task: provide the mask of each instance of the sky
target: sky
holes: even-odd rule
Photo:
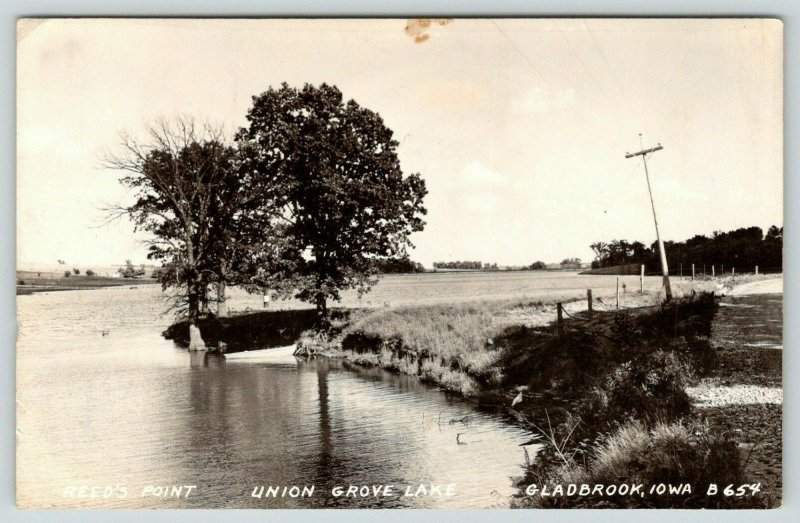
[[[674,241],[737,227],[783,225],[783,29],[776,20],[515,19],[435,21],[426,27],[401,19],[367,20],[185,20],[60,19],[18,22],[17,38],[17,268],[53,267],[58,259],[81,269],[147,260],[141,237],[126,220],[107,223],[104,207],[131,202],[131,195],[118,183],[119,173],[103,168],[103,156],[118,149],[120,131],[137,135],[156,119],[186,114],[223,125],[231,136],[243,124],[253,96],[284,82],[293,85],[334,83],[346,97],[380,114],[395,134],[402,171],[421,174],[428,186],[426,229],[412,236],[412,258],[431,268],[433,261],[476,260],[504,265],[527,265],[535,261],[556,262],[570,256],[592,261],[591,243],[616,239],[655,241],[655,232],[641,157],[626,159],[624,154],[660,144],[665,148],[647,157],[662,239]]]

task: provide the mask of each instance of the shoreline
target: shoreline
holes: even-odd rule
[[[112,287],[118,287],[159,284],[158,280],[150,279],[131,279],[100,277],[75,276],[68,278],[59,278],[51,280],[39,278],[31,278],[25,279],[17,277],[16,296],[25,296],[40,293],[51,292],[78,291],[91,290]],[[19,281],[24,281],[24,284],[20,284]]]
[[[392,371],[415,375],[427,381],[464,396],[476,396],[481,394],[480,381],[485,378],[481,369],[470,365],[470,357],[483,358],[499,348],[494,337],[505,330],[516,327],[528,329],[554,327],[557,319],[557,303],[562,303],[565,322],[588,312],[588,299],[574,297],[536,299],[475,300],[450,304],[409,306],[379,310],[354,311],[336,326],[339,331],[330,339],[304,335],[298,341],[298,355],[317,355],[342,358],[367,367],[376,366]],[[774,276],[742,275],[673,281],[673,292],[677,300],[703,292],[727,293],[742,284],[750,285],[773,280]],[[608,290],[593,293],[593,309],[595,313],[653,310],[663,299],[663,292],[637,291],[620,292],[618,310],[614,293]],[[468,351],[430,351],[428,344],[441,345],[442,338],[453,345],[467,345]],[[444,357],[444,361],[431,363],[438,372],[422,372],[427,359]],[[443,330],[472,330],[467,336],[449,336]],[[424,318],[426,314],[435,318],[449,315],[437,324]],[[487,312],[473,310],[478,304],[487,306]],[[407,325],[419,322],[416,333]],[[434,330],[433,336],[418,330]]]
[[[731,367],[714,367],[719,349],[711,335],[716,322],[719,299],[729,296],[750,296],[754,293],[770,294],[783,289],[783,276],[744,276],[700,281],[690,286],[684,283],[681,296],[672,302],[679,310],[685,303],[687,310],[685,324],[704,323],[700,332],[675,330],[674,336],[684,341],[669,342],[670,334],[661,345],[667,350],[687,354],[688,375],[663,378],[676,381],[671,392],[660,392],[657,401],[645,398],[639,416],[649,417],[652,409],[662,413],[656,416],[676,420],[677,426],[654,425],[649,437],[658,438],[659,431],[672,431],[686,423],[706,439],[693,442],[691,432],[684,432],[686,449],[706,455],[730,451],[731,444],[744,450],[729,457],[731,465],[721,476],[765,481],[765,492],[748,500],[716,500],[700,495],[691,502],[697,506],[775,507],[781,499],[780,426],[782,407],[782,389],[774,390],[733,383],[725,392],[733,392],[738,399],[731,404],[720,402],[703,403],[704,394],[709,394],[709,381],[725,375]],[[499,378],[495,369],[477,369],[459,357],[437,363],[441,356],[409,347],[397,332],[385,331],[384,336],[375,336],[378,332],[359,332],[361,339],[352,340],[354,333],[345,326],[338,341],[318,346],[313,338],[299,344],[299,353],[340,358],[362,367],[377,367],[396,372],[414,375],[445,390],[477,399],[477,406],[507,404],[502,410],[516,419],[517,424],[528,429],[546,445],[548,435],[538,429],[543,422],[541,409],[521,403],[515,408],[510,406],[510,398],[520,391],[518,398],[530,396],[553,406],[546,423],[568,423],[574,415],[583,416],[594,408],[593,428],[563,425],[551,431],[563,430],[562,436],[568,439],[573,430],[583,438],[584,446],[599,437],[616,437],[609,427],[616,426],[621,430],[631,430],[606,406],[587,406],[588,396],[577,393],[570,400],[558,386],[560,369],[545,371],[544,388],[533,388],[522,379],[508,379],[509,369],[526,364],[518,358],[508,358],[501,366]],[[540,303],[509,307],[494,318],[493,327],[510,329],[507,335],[488,340],[483,354],[495,352],[499,345],[514,344],[520,348],[548,342],[554,335],[555,303]],[[621,298],[623,316],[640,316],[646,324],[659,315],[658,296],[630,294]],[[600,310],[595,306],[597,334],[611,337],[619,311],[610,307]],[[587,301],[576,299],[565,304],[566,322],[586,321]],[[695,294],[704,295],[709,292],[720,293],[709,312],[691,312]],[[529,474],[554,474],[553,470],[529,463],[527,475],[519,480],[522,486],[533,481]],[[659,360],[651,372],[662,372],[662,365],[673,371],[669,358],[663,365]],[[755,435],[745,420],[752,420],[766,436]],[[585,500],[573,506],[596,506],[604,500]],[[531,499],[522,497],[514,502],[519,506],[529,506]],[[583,474],[591,474],[590,470],[573,464],[573,468]],[[662,400],[686,405],[679,408],[663,404]],[[582,386],[589,388],[593,379],[590,374]],[[542,454],[536,460],[548,460],[546,449]],[[711,394],[720,394],[722,389],[712,389]],[[562,372],[569,373],[574,371],[568,366]],[[715,378],[700,378],[707,373]],[[603,459],[600,449],[596,459]],[[623,507],[629,501],[619,501]]]
[[[624,293],[618,311],[604,295],[595,296],[593,317],[589,318],[587,300],[576,298],[564,302],[564,333],[556,332],[554,302],[515,299],[377,309],[332,309],[333,335],[322,336],[312,333],[314,311],[271,311],[210,320],[220,327],[209,337],[208,325],[200,325],[208,342],[233,336],[244,351],[248,343],[261,348],[297,344],[296,356],[340,358],[357,367],[372,367],[415,376],[442,389],[476,400],[477,408],[489,408],[515,419],[518,425],[531,431],[534,442],[544,446],[528,464],[519,485],[539,483],[566,469],[586,480],[598,470],[572,461],[568,469],[552,468],[553,450],[547,439],[562,439],[588,453],[589,464],[604,458],[603,438],[618,438],[632,431],[639,440],[658,447],[665,434],[679,434],[686,455],[713,456],[728,468],[717,472],[725,481],[767,477],[768,493],[746,500],[711,499],[706,496],[692,497],[691,506],[710,508],[772,506],[780,502],[780,438],[771,433],[765,453],[760,450],[744,420],[758,419],[761,428],[780,430],[781,399],[768,392],[763,405],[751,402],[705,406],[699,402],[708,379],[727,379],[737,392],[756,390],[741,386],[732,366],[720,366],[719,359],[725,357],[711,335],[721,312],[735,307],[720,306],[720,297],[738,299],[751,295],[743,291],[769,293],[782,287],[782,275],[741,276],[673,283],[677,298],[662,306],[659,294]],[[595,506],[602,501],[589,499],[545,501],[521,497],[513,502],[519,506]],[[711,464],[683,465],[703,479],[713,468]],[[751,453],[762,461],[757,467],[750,460]],[[179,329],[172,327],[172,339],[178,340]],[[768,350],[744,346],[744,351]],[[622,507],[631,500],[616,500]],[[699,440],[691,434],[705,434]],[[762,466],[766,459],[772,468]]]

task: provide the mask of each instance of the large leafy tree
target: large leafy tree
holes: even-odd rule
[[[403,175],[396,151],[398,143],[379,115],[351,100],[345,102],[341,93],[336,87],[323,84],[318,87],[306,84],[301,90],[284,84],[255,97],[246,118],[250,124],[239,131],[236,138],[242,155],[242,169],[252,177],[251,191],[261,197],[262,218],[268,224],[280,223],[284,229],[283,264],[280,269],[259,279],[259,286],[278,292],[292,292],[300,299],[314,303],[324,324],[328,317],[327,301],[340,299],[340,292],[346,288],[366,292],[376,281],[377,259],[402,255],[410,244],[409,235],[423,229],[425,184],[418,174]]]

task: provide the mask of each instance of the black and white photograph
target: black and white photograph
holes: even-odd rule
[[[16,504],[19,509],[771,509],[782,506],[783,493],[784,26],[776,18],[25,18],[16,26]]]

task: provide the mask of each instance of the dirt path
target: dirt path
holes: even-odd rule
[[[723,297],[712,330],[711,343],[717,350],[719,365],[712,374],[698,385],[686,389],[694,403],[698,417],[718,428],[733,434],[745,459],[745,473],[752,481],[762,483],[762,490],[772,506],[780,506],[782,491],[782,415],[783,281],[783,277],[749,282],[735,287]]]
[[[746,283],[722,298],[712,329],[711,343],[716,348],[719,359],[719,366],[707,382],[717,386],[727,386],[733,392],[750,390],[743,385],[781,389],[782,385],[783,310],[782,278]],[[757,397],[750,398],[743,394],[741,403],[760,403]]]
[[[735,296],[765,294],[783,294],[783,277],[777,277],[758,281],[755,281],[736,286],[731,291],[728,295]]]

